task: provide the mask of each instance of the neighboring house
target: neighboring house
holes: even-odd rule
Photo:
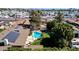
[[[5,29],[4,22],[5,21],[1,21],[0,24],[0,29]]]
[[[41,21],[46,22],[52,21],[55,17],[56,16],[52,16],[46,15],[48,16],[41,16]]]
[[[71,47],[74,48],[79,48],[79,31],[74,31],[75,36],[71,41]]]
[[[1,24],[0,29],[5,29],[5,27],[6,26],[2,25]]]
[[[0,21],[14,21],[16,19],[12,17],[7,18],[3,17],[5,18],[0,18]]]
[[[0,18],[0,29],[5,29],[6,26],[13,26],[14,23],[11,21],[15,21],[15,18],[8,17],[10,18]]]

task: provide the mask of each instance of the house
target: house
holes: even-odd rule
[[[74,48],[79,48],[79,31],[74,31],[75,36],[71,41],[71,47]]]
[[[4,17],[2,18],[0,18],[0,21],[14,21],[15,19],[16,18],[10,17],[6,18]]]

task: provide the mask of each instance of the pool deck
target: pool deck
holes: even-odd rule
[[[22,29],[19,37],[18,37],[14,44],[11,45],[15,46],[24,46],[27,38],[30,33],[30,29],[23,29],[23,31]]]

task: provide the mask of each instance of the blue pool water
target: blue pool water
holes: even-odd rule
[[[12,31],[6,35],[3,39],[8,39],[8,42],[15,42],[16,40],[20,34],[20,33]]]
[[[42,37],[42,33],[40,32],[34,32],[32,35],[32,37],[37,38],[41,38]]]

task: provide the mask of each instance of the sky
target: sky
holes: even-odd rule
[[[0,7],[3,8],[78,8],[79,6],[79,1],[77,0],[0,0]]]

